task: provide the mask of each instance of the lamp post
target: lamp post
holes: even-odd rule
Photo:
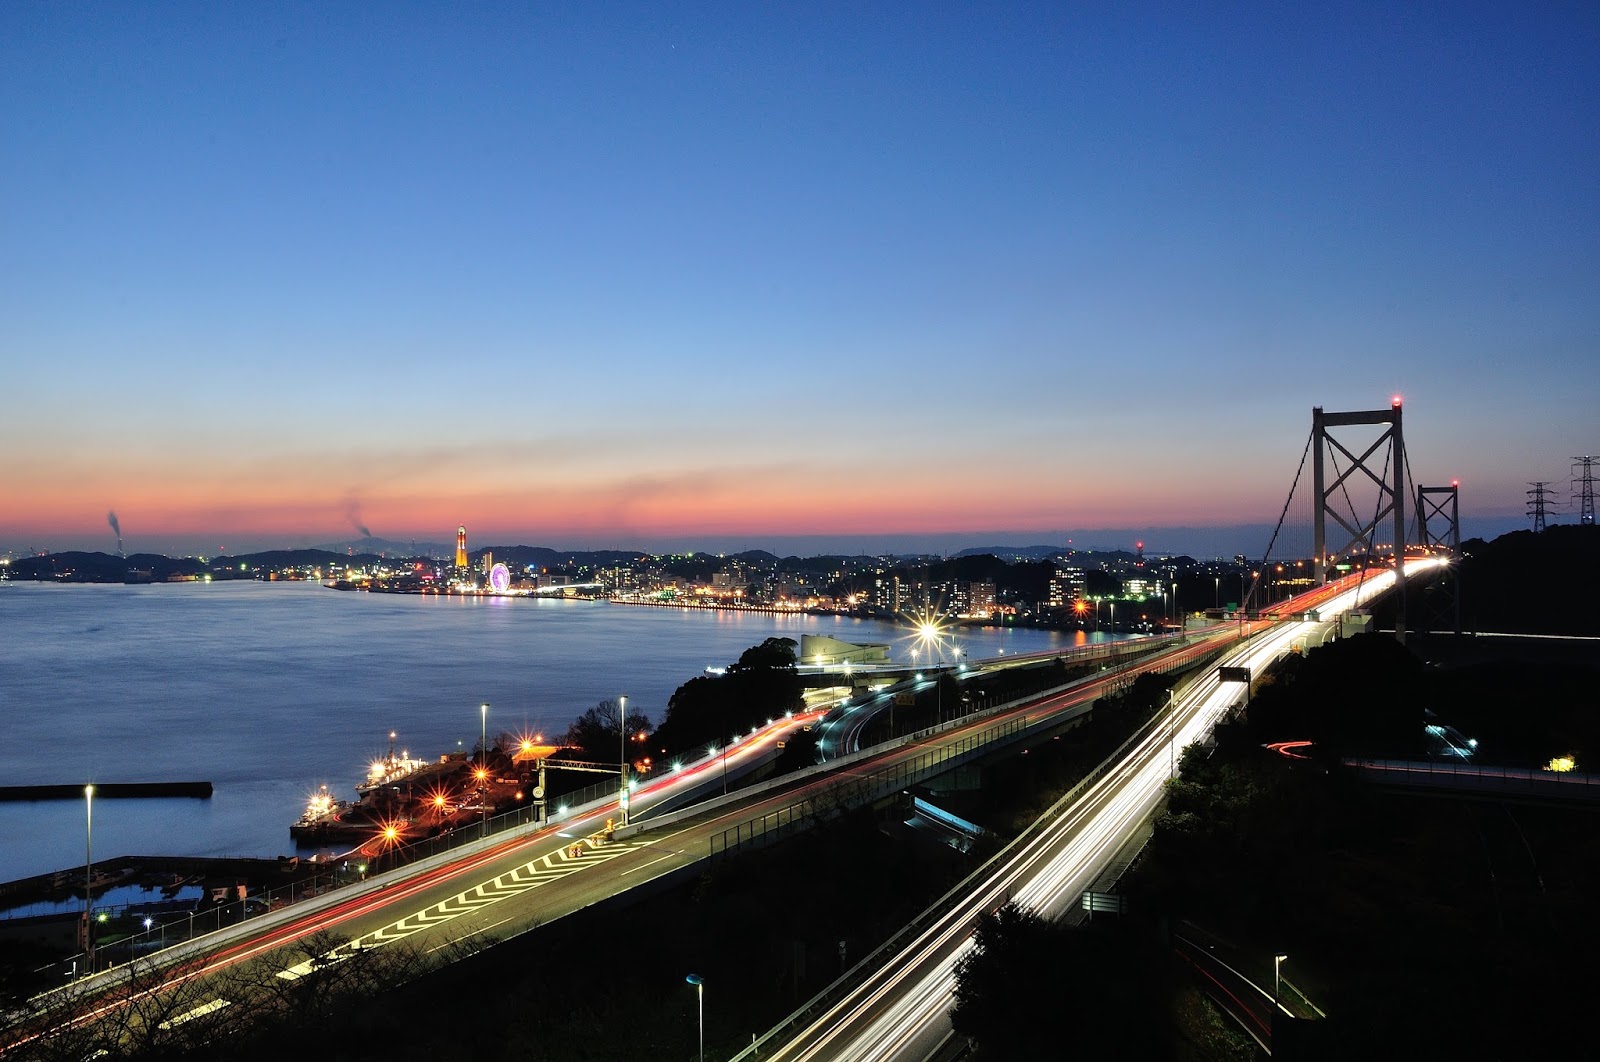
[[[626,695],[620,695],[619,700],[619,750],[620,756],[619,787],[619,807],[621,824],[627,827],[629,812],[628,778],[629,770],[625,721]]]
[[[480,775],[480,805],[482,809],[482,819],[481,836],[487,837],[488,807],[488,782],[486,728],[486,717],[489,706],[487,702],[482,702],[480,706],[480,761],[479,765]]]
[[[697,989],[698,1018],[699,1034],[699,1062],[704,1062],[704,1021],[703,990],[704,982],[703,978],[696,974],[688,974],[685,981]]]
[[[1275,1005],[1281,1005],[1280,1001],[1281,997],[1281,963],[1288,957],[1283,954],[1274,954],[1274,999]]]
[[[86,809],[86,858],[84,919],[85,923],[85,940],[86,976],[92,976],[94,972],[94,928],[92,916],[92,799],[95,788],[93,784],[84,786]]]

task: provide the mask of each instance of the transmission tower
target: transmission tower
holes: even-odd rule
[[[1573,457],[1573,480],[1577,497],[1580,524],[1591,525],[1595,523],[1594,485],[1592,470],[1592,463],[1595,459],[1587,455]]]
[[[1395,593],[1398,606],[1396,638],[1404,643],[1406,626],[1405,609],[1406,585],[1404,563],[1406,541],[1405,520],[1404,452],[1401,401],[1397,396],[1388,410],[1327,413],[1320,407],[1313,408],[1314,546],[1315,577],[1319,585],[1325,583],[1330,563],[1358,544],[1370,543],[1385,517],[1393,515]],[[1349,519],[1329,500],[1337,494],[1347,495],[1346,480],[1359,471],[1378,488],[1378,507],[1369,521],[1352,510]],[[1388,425],[1359,457],[1330,435],[1329,428],[1373,424]],[[1344,455],[1351,464],[1328,484],[1324,459],[1330,448]],[[1344,545],[1331,552],[1327,547],[1327,519],[1329,515],[1350,537]],[[1366,464],[1386,441],[1390,443],[1387,465],[1377,472]]]
[[[1533,489],[1525,492],[1528,498],[1526,515],[1533,521],[1533,531],[1538,534],[1545,530],[1548,507],[1547,501],[1549,481],[1533,481],[1529,484]]]

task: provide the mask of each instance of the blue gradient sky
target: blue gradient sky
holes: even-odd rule
[[[344,538],[358,521],[383,537],[443,539],[463,521],[480,541],[633,546],[791,536],[1043,536],[1074,529],[1260,524],[1277,518],[1310,426],[1310,408],[1377,409],[1404,393],[1412,469],[1426,482],[1464,481],[1464,510],[1483,527],[1521,527],[1525,480],[1566,480],[1570,455],[1600,449],[1600,42],[1594,5],[1140,7],[1131,5],[558,5],[8,4],[0,9],[0,346],[6,414],[0,421],[0,548],[109,548],[105,510],[117,509],[133,549],[255,548]]]

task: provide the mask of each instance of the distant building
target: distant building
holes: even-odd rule
[[[799,663],[811,665],[820,664],[856,664],[887,663],[889,659],[889,646],[885,644],[857,644],[835,639],[827,636],[802,634],[799,652]]]
[[[455,567],[459,569],[467,569],[468,563],[466,529],[463,525],[458,527],[455,560]]]
[[[976,581],[970,583],[968,590],[967,613],[971,615],[989,615],[995,610],[996,602],[996,585],[991,581]]]
[[[487,575],[490,571],[494,563],[494,556],[492,551],[486,551],[482,556],[480,562],[480,567],[483,574]]]
[[[1053,608],[1066,607],[1085,596],[1086,578],[1083,569],[1075,567],[1061,567],[1052,576],[1049,584],[1048,605]]]

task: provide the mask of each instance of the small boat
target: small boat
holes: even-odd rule
[[[344,822],[340,816],[352,807],[352,803],[335,800],[328,791],[327,786],[323,784],[309,799],[305,812],[290,828],[290,836],[297,838],[316,839],[349,829],[352,824]]]
[[[389,754],[385,758],[371,761],[366,779],[355,787],[357,792],[363,795],[391,785],[404,779],[430,763],[426,760],[410,758],[408,752],[403,749],[397,757],[394,746],[395,733],[391,730]]]

